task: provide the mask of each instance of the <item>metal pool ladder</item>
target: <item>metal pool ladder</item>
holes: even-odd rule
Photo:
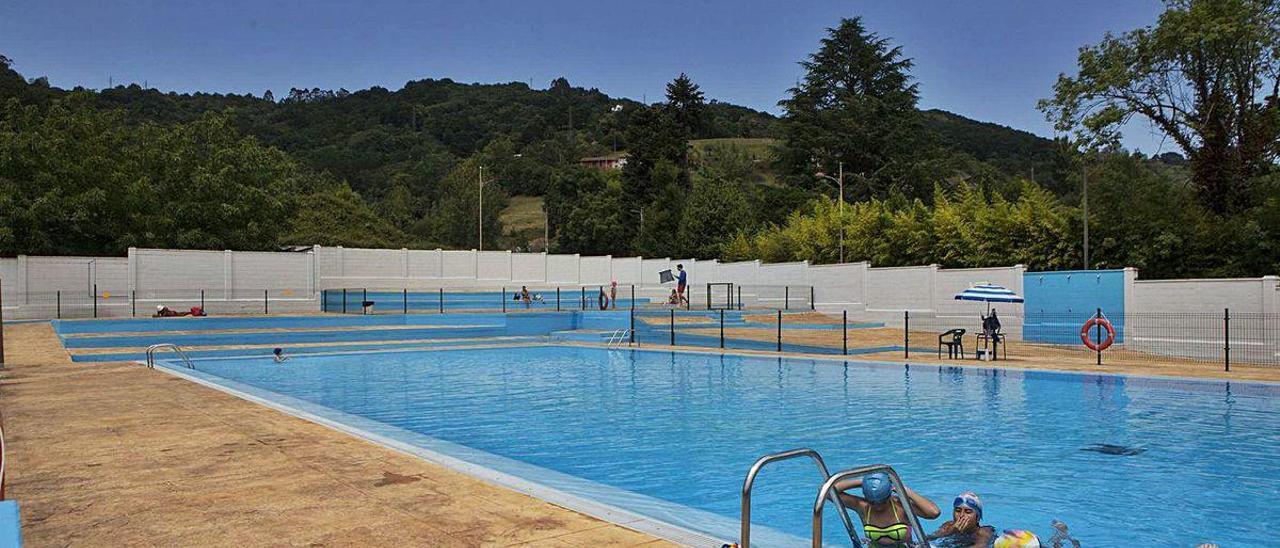
[[[894,489],[893,496],[898,497],[900,504],[908,518],[908,524],[911,529],[911,542],[907,545],[916,548],[928,548],[927,534],[915,513],[906,494],[905,486],[891,466],[881,464],[876,464],[842,471],[830,476],[823,484],[814,502],[811,529],[813,548],[822,548],[823,512],[826,500],[836,492],[834,485],[842,479],[866,475],[873,472],[883,472],[888,476]],[[843,505],[840,505],[847,529],[851,526]],[[862,548],[854,533],[850,530],[854,547]]]
[[[619,329],[614,331],[609,338],[607,344],[607,348],[616,348],[627,342],[631,332],[631,329]]]
[[[171,343],[161,343],[149,346],[146,351],[146,364],[148,368],[154,368],[155,364],[155,359],[154,355],[157,351],[167,349],[171,350],[177,354],[182,360],[186,367],[190,369],[196,369],[189,357],[178,345]]]
[[[821,508],[824,499],[834,502],[840,510],[840,515],[854,547],[862,548],[855,526],[847,511],[837,494],[827,486],[835,484],[819,452],[808,448],[799,448],[787,451],[765,455],[757,460],[750,469],[743,484],[741,496],[741,519],[739,548],[750,548],[751,508],[751,495],[754,482],[762,468],[772,463],[802,457],[809,457],[816,465],[825,483],[821,496],[818,500],[818,507]],[[820,538],[815,537],[814,546],[821,547]]]

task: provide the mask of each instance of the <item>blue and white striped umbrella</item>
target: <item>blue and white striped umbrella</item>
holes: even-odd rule
[[[954,296],[955,300],[979,301],[982,302],[1021,303],[1025,300],[1012,291],[1002,286],[994,284],[980,284],[969,288]]]

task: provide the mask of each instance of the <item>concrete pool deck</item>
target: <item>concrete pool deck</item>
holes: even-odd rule
[[[113,545],[169,546],[186,545],[240,546],[275,545],[345,546],[354,545],[480,546],[666,546],[670,543],[448,470],[422,460],[133,363],[72,363],[47,322],[5,326],[6,370],[0,370],[0,408],[9,445],[7,494],[21,505],[23,536],[28,546]]]

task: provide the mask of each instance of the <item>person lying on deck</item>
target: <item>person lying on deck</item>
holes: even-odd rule
[[[157,310],[153,317],[174,317],[197,316],[205,316],[206,314],[201,307],[193,307],[187,311],[180,312],[169,308],[163,305],[157,305],[156,310]]]

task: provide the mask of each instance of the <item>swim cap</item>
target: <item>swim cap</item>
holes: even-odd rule
[[[954,499],[953,508],[960,507],[966,507],[972,509],[980,520],[982,518],[983,510],[983,505],[978,495],[971,491],[967,491],[960,494]]]
[[[1040,548],[1041,545],[1036,535],[1028,531],[1022,530],[1006,530],[993,544],[994,548]]]
[[[872,503],[881,503],[889,498],[892,490],[892,486],[888,475],[882,472],[873,472],[863,476],[862,488],[863,498]]]
[[[164,309],[164,306],[162,305],[157,305],[156,307],[157,311],[160,311]]]

